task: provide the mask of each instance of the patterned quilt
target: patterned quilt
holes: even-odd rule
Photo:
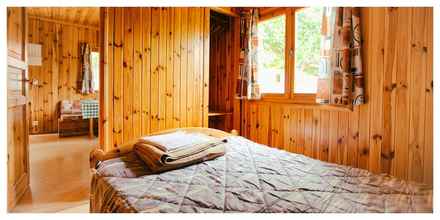
[[[180,169],[153,175],[139,158],[132,152],[121,157],[104,161],[99,164],[92,179],[90,212],[253,212],[304,212],[321,213],[382,212],[432,212],[432,188],[422,184],[406,182],[386,175],[376,175],[364,170],[315,160],[302,155],[287,152],[255,143],[242,137],[228,137],[225,155],[214,160],[207,161]]]

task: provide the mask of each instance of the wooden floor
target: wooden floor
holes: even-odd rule
[[[89,204],[90,175],[89,168],[89,151],[96,146],[98,142],[97,138],[91,139],[86,136],[59,138],[57,134],[48,134],[46,135],[36,135],[30,136],[30,188],[19,202],[13,212],[88,212]]]

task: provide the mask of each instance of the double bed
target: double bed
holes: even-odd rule
[[[106,153],[96,150],[91,153],[91,166],[93,174],[91,185],[90,212],[172,212],[259,212],[282,213],[289,212],[336,213],[395,212],[432,212],[432,187],[417,183],[403,181],[385,174],[377,175],[364,170],[320,161],[302,155],[287,152],[256,143],[244,138],[213,129],[199,128],[181,129],[190,132],[198,132],[227,139],[225,155],[215,159],[154,175],[138,156],[131,150],[130,145],[117,151]]]

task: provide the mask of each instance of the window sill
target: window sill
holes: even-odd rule
[[[263,96],[260,100],[246,100],[247,102],[252,103],[258,103],[279,104],[287,104],[291,106],[296,106],[309,109],[331,110],[334,111],[353,112],[353,109],[347,108],[348,107],[339,106],[328,104],[321,104],[315,103],[314,98],[313,101],[312,101],[304,99],[296,99],[280,97],[275,97],[271,96],[267,97]]]

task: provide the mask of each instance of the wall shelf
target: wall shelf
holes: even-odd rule
[[[209,112],[208,115],[208,117],[223,116],[232,115],[232,112]]]

